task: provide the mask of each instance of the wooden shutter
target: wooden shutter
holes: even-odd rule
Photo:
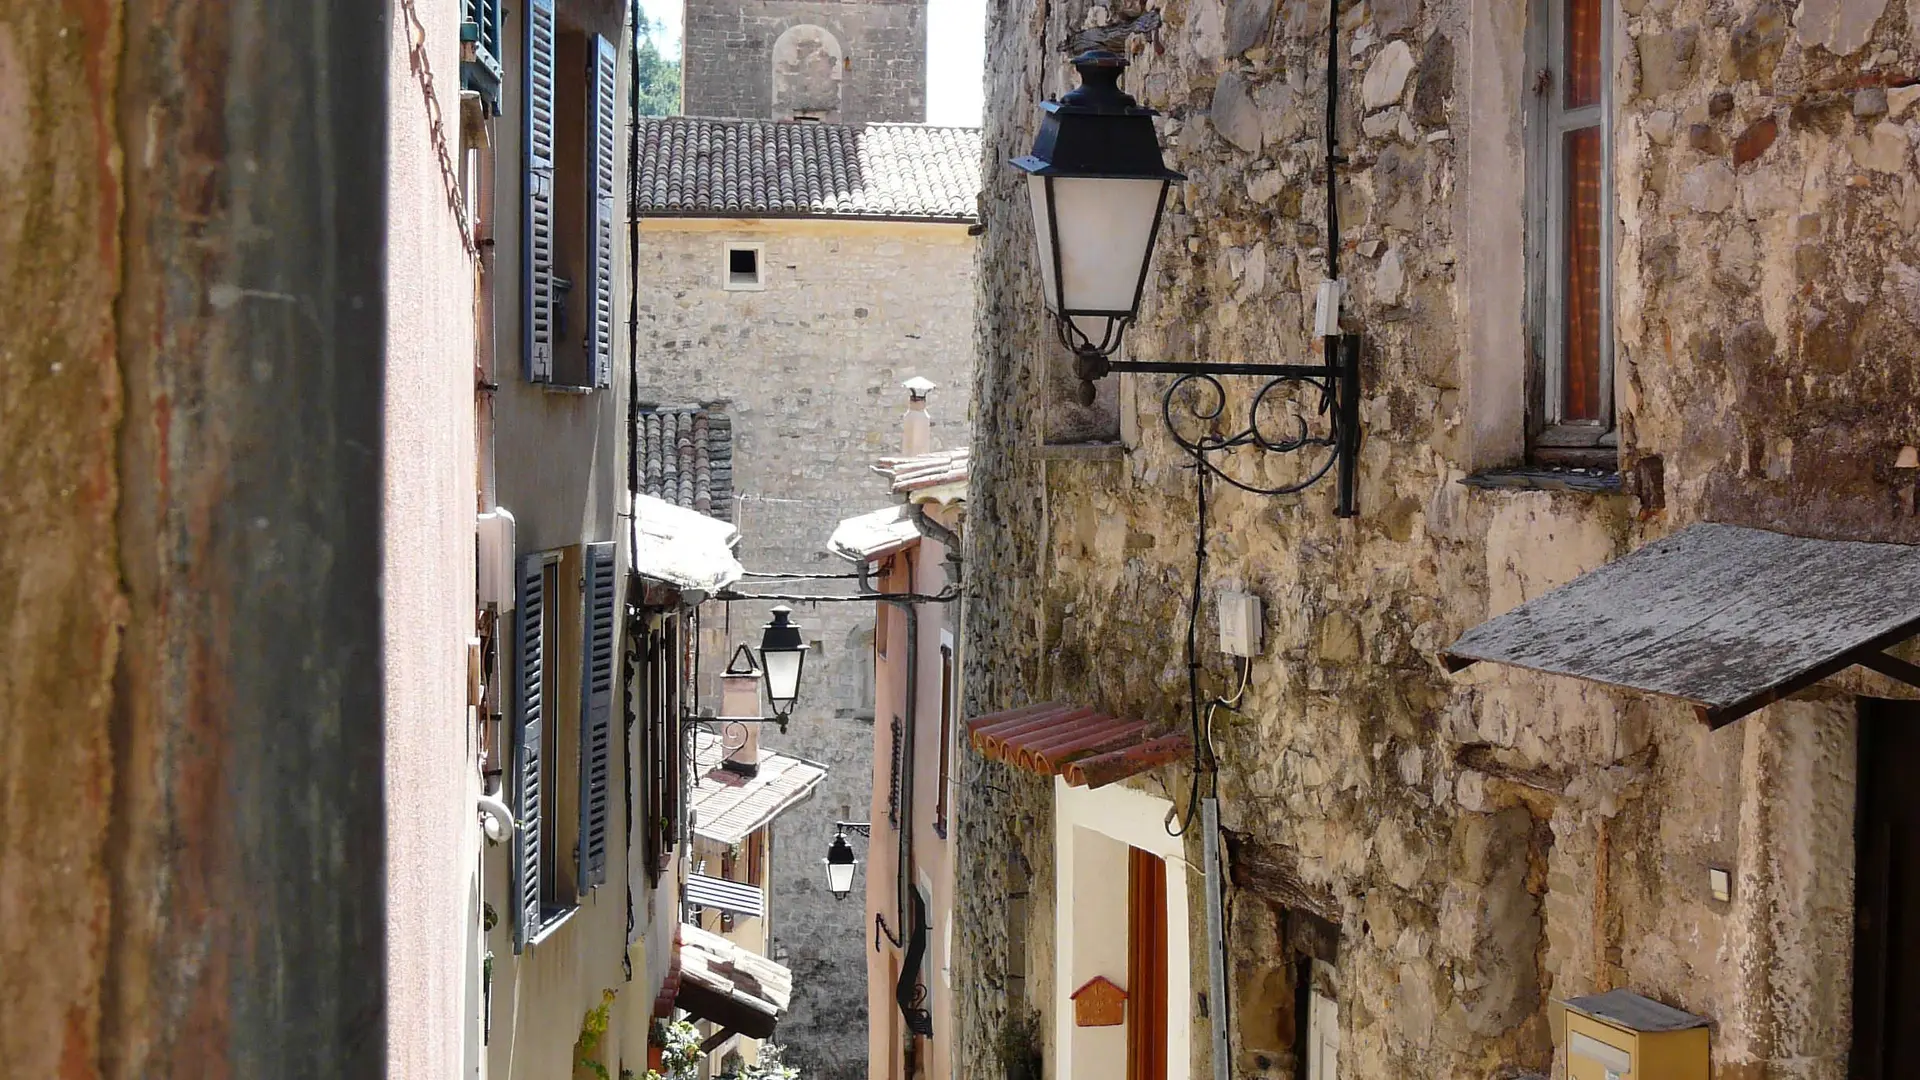
[[[555,133],[555,0],[529,0],[526,38],[525,221],[523,230],[525,283],[523,319],[526,357],[526,378],[537,383],[553,381],[554,337],[554,240],[553,195]]]
[[[511,886],[515,920],[515,947],[518,952],[539,929],[541,909],[541,846],[543,839],[541,772],[544,643],[543,639],[545,562],[537,555],[520,559],[517,607],[515,612],[513,702],[518,748],[516,775],[519,820],[514,842],[514,870]]]
[[[589,357],[593,366],[594,386],[604,388],[611,385],[613,336],[614,201],[616,145],[617,50],[607,39],[595,35],[589,61],[588,155],[591,261],[587,297],[590,308],[586,331]]]
[[[579,892],[583,895],[590,889],[605,882],[609,807],[611,747],[611,709],[614,679],[615,603],[615,545],[610,542],[586,545],[586,559],[581,730]]]

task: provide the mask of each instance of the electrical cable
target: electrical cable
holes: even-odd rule
[[[1199,613],[1204,580],[1207,532],[1206,489],[1209,472],[1203,459],[1197,453],[1194,468],[1196,479],[1196,532],[1194,574],[1189,603],[1186,649],[1188,673],[1189,705],[1193,759],[1187,805],[1177,829],[1172,825],[1172,813],[1163,826],[1171,837],[1183,837],[1191,828],[1199,806],[1199,793],[1202,772],[1216,769],[1210,749],[1202,750],[1206,737],[1200,702],[1198,636]]]

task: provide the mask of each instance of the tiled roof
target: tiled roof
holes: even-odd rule
[[[734,552],[740,538],[738,530],[728,521],[719,520],[641,493],[634,496],[630,549],[633,572],[646,578],[670,584],[683,591],[714,592],[739,580],[745,573]]]
[[[644,407],[639,418],[637,454],[640,460],[640,493],[723,520],[733,520],[732,425],[727,413],[711,407],[686,406],[668,407]]]
[[[829,549],[844,558],[855,561],[869,561],[899,550],[919,540],[922,535],[908,505],[900,504],[842,520],[829,538]]]
[[[970,462],[969,448],[961,447],[956,449],[937,451],[915,456],[881,458],[873,468],[891,480],[891,490],[897,494],[909,494],[952,484],[964,485],[969,478]]]
[[[760,748],[757,774],[750,777],[720,769],[725,753],[719,737],[703,731],[697,734],[695,758],[695,782],[691,799],[697,835],[724,844],[737,844],[788,809],[809,797],[827,773],[824,765]]]
[[[1145,722],[1119,719],[1086,707],[1056,702],[1025,707],[971,719],[967,724],[971,745],[984,756],[1045,776],[1063,776],[1069,784],[1097,788],[1191,755],[1193,742],[1185,732],[1153,738]]]
[[[765,1038],[774,1033],[779,1017],[790,1005],[793,983],[791,970],[732,941],[694,925],[684,923],[679,925],[681,982],[676,1004],[698,1019],[709,1020],[719,1026],[753,1038]]]
[[[806,122],[669,117],[640,119],[641,161],[634,177],[639,214],[724,217],[805,216],[976,221],[980,185],[981,134],[979,129],[909,124],[844,125]]]

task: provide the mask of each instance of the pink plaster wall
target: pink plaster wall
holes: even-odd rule
[[[927,1080],[949,1080],[950,1068],[949,1036],[952,1029],[952,994],[944,971],[953,965],[948,955],[948,923],[953,912],[954,850],[934,827],[940,788],[942,630],[955,638],[954,679],[959,677],[958,611],[945,604],[922,604],[918,620],[915,736],[911,756],[914,780],[911,819],[913,834],[912,883],[930,885],[929,909],[930,937],[924,970],[935,1035],[921,1074]],[[869,927],[877,914],[898,930],[896,890],[897,834],[888,824],[892,745],[889,721],[894,714],[906,717],[907,667],[907,619],[896,608],[886,617],[886,656],[876,656],[876,708],[873,797],[869,820],[874,824],[865,869]],[[901,952],[882,937],[876,946],[868,939],[869,1080],[904,1078],[901,1047],[904,1024],[894,997],[895,965]],[[878,579],[883,591],[935,594],[947,584],[946,549],[936,541],[925,538],[892,559],[893,569]],[[949,738],[956,738],[964,723],[955,706]],[[956,751],[949,756],[949,773],[957,771],[966,760]],[[948,800],[949,837],[955,800]],[[951,529],[958,521],[942,521]]]
[[[448,196],[460,183],[442,164],[459,167],[459,0],[400,0],[394,6],[389,82],[390,164],[386,399],[385,554],[383,577],[386,731],[388,996],[388,1076],[397,1080],[459,1077],[472,1002],[470,958],[479,837],[474,805],[478,789],[466,691],[466,644],[474,625],[474,533],[476,489],[473,380],[473,265]]]

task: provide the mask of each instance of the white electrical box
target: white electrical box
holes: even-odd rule
[[[477,515],[477,599],[480,604],[497,604],[501,613],[512,610],[515,605],[515,579],[513,568],[515,553],[515,523],[512,514],[502,507]]]
[[[1321,282],[1316,295],[1315,324],[1315,336],[1321,338],[1338,336],[1340,332],[1340,313],[1345,289],[1343,280],[1327,280]]]
[[[1218,611],[1222,651],[1235,657],[1251,658],[1260,654],[1262,643],[1262,608],[1260,598],[1252,594],[1235,590],[1224,590],[1218,596]]]

